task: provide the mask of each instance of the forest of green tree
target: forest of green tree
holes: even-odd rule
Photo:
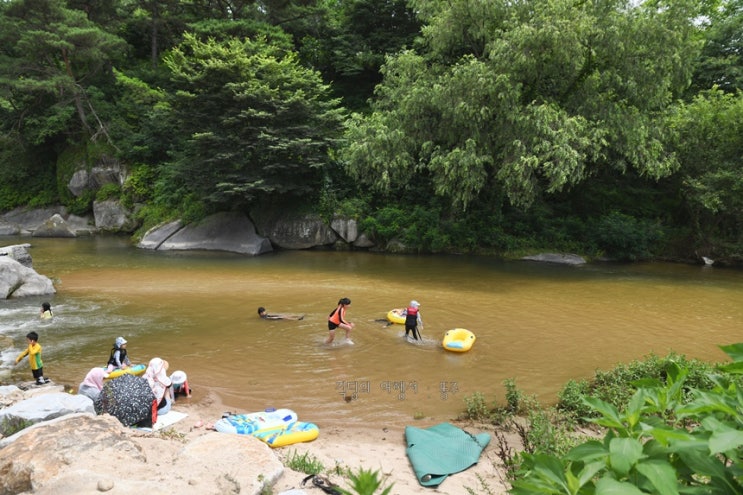
[[[545,248],[624,260],[658,259],[691,260],[704,256],[735,265],[743,259],[743,0],[1,0],[0,5],[0,210],[61,204],[77,215],[89,213],[95,200],[114,198],[136,208],[142,230],[174,217],[193,222],[214,212],[268,208],[354,217],[379,245],[396,238],[416,252],[505,254]],[[66,187],[76,168],[93,165],[115,159],[129,171],[125,184],[74,197]]]

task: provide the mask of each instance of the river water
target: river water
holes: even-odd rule
[[[464,398],[481,391],[489,402],[505,403],[503,380],[514,379],[519,389],[546,404],[555,403],[559,389],[570,379],[590,378],[596,369],[607,369],[620,362],[673,352],[711,361],[727,360],[717,345],[743,342],[743,272],[710,267],[657,263],[587,265],[577,267],[467,256],[405,256],[352,252],[288,251],[252,257],[212,252],[151,252],[132,247],[126,239],[115,237],[48,239],[5,237],[2,245],[30,243],[35,271],[54,279],[57,292],[53,297],[0,301],[0,382],[31,379],[27,361],[13,367],[14,357],[25,347],[25,334],[32,330],[39,332],[47,377],[75,388],[91,367],[104,365],[116,336],[125,336],[132,361],[145,363],[157,355],[188,374],[196,398],[207,389],[214,390],[233,411],[250,412],[270,407],[295,409],[302,420],[322,424],[374,425],[409,421],[419,416],[445,421],[465,410]],[[424,342],[415,345],[404,341],[404,327],[381,322],[389,309],[405,306],[413,298],[421,303]],[[342,296],[353,300],[346,316],[356,324],[352,345],[346,345],[339,330],[334,347],[326,347],[327,316]],[[458,327],[470,329],[478,338],[469,353],[446,352],[439,344],[446,330]],[[257,317],[257,306],[265,306],[270,312],[305,313],[302,321],[265,321]],[[38,311],[42,301],[50,300],[56,317],[49,323],[39,322]]]

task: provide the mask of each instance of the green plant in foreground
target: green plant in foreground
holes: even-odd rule
[[[641,494],[674,495],[682,493],[734,494],[743,492],[743,395],[734,378],[743,373],[743,343],[720,347],[733,359],[733,363],[719,368],[724,373],[710,373],[707,378],[714,384],[711,389],[702,390],[689,388],[687,384],[688,369],[671,360],[665,366],[665,381],[645,379],[623,410],[601,399],[586,397],[585,402],[601,415],[592,421],[606,429],[603,440],[593,440],[582,443],[562,457],[544,454],[523,454],[523,462],[510,492],[516,495],[549,494],[589,495],[598,494]]]
[[[348,491],[341,488],[340,491],[345,495],[373,495],[377,494],[377,490],[382,490],[378,495],[387,495],[391,493],[392,485],[383,488],[384,479],[380,479],[380,475],[378,471],[371,471],[360,467],[357,471],[349,473],[348,477],[352,491]]]
[[[503,383],[506,389],[506,399],[508,412],[515,414],[522,412],[524,396],[522,392],[516,387],[515,379],[511,378],[506,378]]]
[[[295,450],[292,450],[285,464],[286,466],[295,471],[302,472],[306,474],[319,474],[325,469],[323,464],[314,456],[308,453],[300,454]]]
[[[466,406],[466,410],[465,414],[468,419],[479,420],[487,419],[490,415],[490,411],[486,403],[485,396],[480,392],[475,392],[470,396],[463,397]]]

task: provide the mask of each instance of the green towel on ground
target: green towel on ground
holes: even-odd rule
[[[442,483],[449,475],[465,470],[478,462],[481,453],[489,443],[491,437],[489,433],[481,433],[477,435],[472,435],[459,428],[447,423],[443,423],[424,429],[408,426],[404,429],[407,446],[406,452],[418,480],[421,485],[429,487],[435,487]]]

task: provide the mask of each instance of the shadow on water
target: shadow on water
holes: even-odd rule
[[[743,273],[693,266],[658,264],[564,266],[460,256],[401,256],[346,252],[290,251],[252,257],[210,252],[157,253],[132,248],[126,239],[100,237],[72,239],[33,239],[31,251],[35,270],[55,280],[58,293],[49,298],[56,316],[51,324],[38,321],[38,309],[44,298],[4,301],[0,306],[0,372],[10,379],[26,379],[30,374],[27,363],[11,366],[31,328],[40,333],[47,376],[75,388],[90,367],[104,365],[115,337],[126,336],[131,357],[140,363],[158,355],[170,361],[172,369],[184,369],[194,389],[215,389],[229,406],[246,412],[271,407],[290,407],[304,420],[323,423],[377,424],[392,421],[408,421],[418,415],[446,420],[464,410],[464,397],[480,391],[490,401],[504,401],[503,380],[513,377],[521,390],[551,404],[566,380],[590,377],[595,370],[655,353],[663,356],[671,351],[713,361],[726,359],[717,346],[743,340]],[[405,306],[413,298],[421,302],[424,342],[415,345],[405,341],[403,327],[379,322],[390,308]],[[356,323],[353,346],[345,345],[342,332],[336,336],[336,346],[325,346],[327,316],[341,297],[352,298],[347,317]],[[448,353],[439,345],[445,331],[457,327],[468,328],[477,335],[477,342],[469,353]],[[258,305],[277,312],[305,313],[302,321],[264,321],[256,315]],[[5,244],[30,242],[27,238],[7,238]]]

